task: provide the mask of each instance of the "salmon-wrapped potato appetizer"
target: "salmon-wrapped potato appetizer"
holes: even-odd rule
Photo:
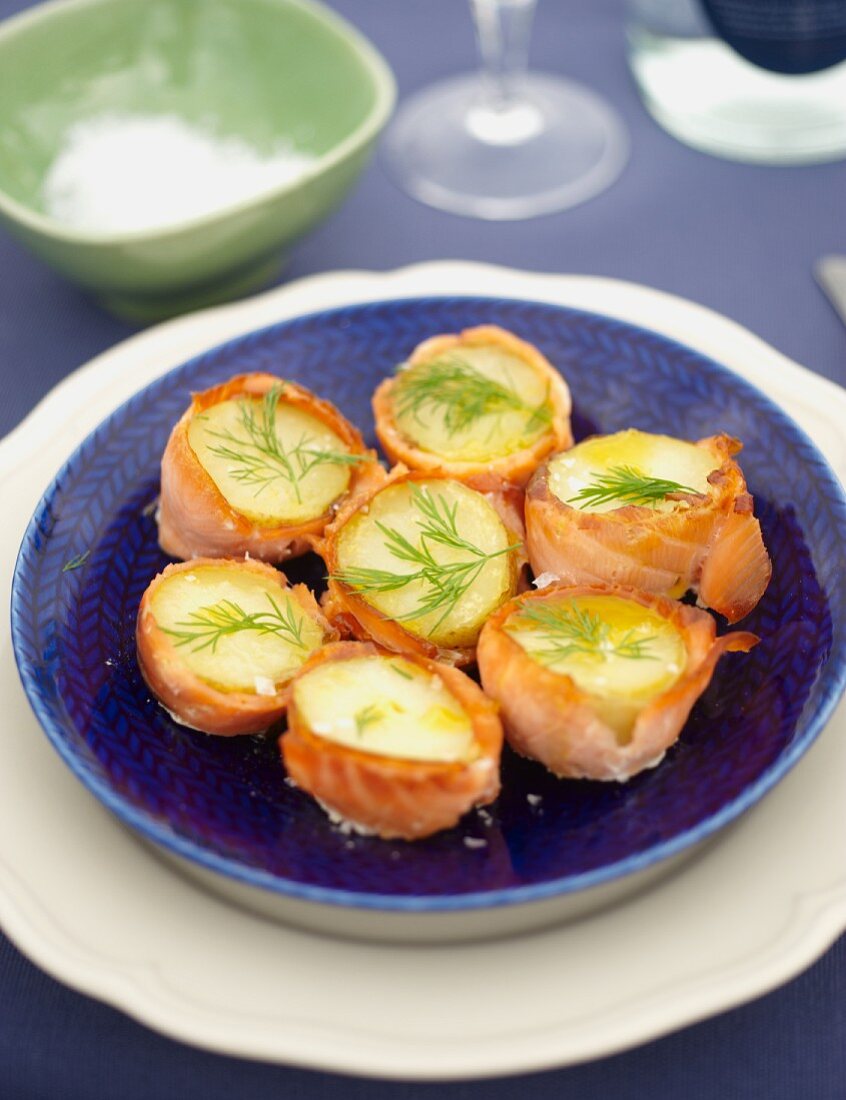
[[[333,818],[358,831],[386,838],[418,839],[454,825],[469,809],[494,801],[500,789],[499,768],[504,733],[494,705],[473,681],[457,669],[422,658],[390,654],[371,644],[350,642],[328,646],[309,660],[292,683],[287,729],[279,743],[286,770],[295,783],[316,798]]]
[[[539,761],[559,777],[623,781],[643,770],[657,765],[678,737],[694,703],[708,686],[718,659],[727,651],[747,651],[759,641],[755,635],[739,631],[716,638],[715,621],[708,613],[661,596],[610,585],[582,586],[553,585],[518,597],[497,611],[486,625],[479,640],[478,661],[484,691],[499,703],[509,745],[522,755]]]
[[[510,487],[523,488],[538,464],[548,455],[572,445],[570,422],[571,400],[566,382],[538,349],[497,326],[485,325],[454,335],[435,336],[420,344],[393,377],[385,379],[374,393],[373,406],[377,434],[387,457],[410,468],[427,472],[442,471],[480,491],[491,492]]]
[[[367,450],[357,429],[331,404],[302,387],[265,373],[245,374],[193,396],[191,404],[171,432],[162,461],[160,506],[158,511],[159,541],[165,552],[177,558],[249,556],[276,563],[314,548],[341,502],[379,467],[374,452]]]
[[[550,574],[567,584],[608,582],[679,597],[692,588],[700,605],[717,611],[734,624],[754,609],[770,581],[771,564],[741,468],[734,459],[742,444],[723,434],[693,443],[631,429],[611,435],[593,437],[552,458],[540,467],[527,488],[525,508],[528,555],[535,574]]]
[[[227,736],[260,732],[281,718],[286,708],[288,682],[316,649],[338,636],[327,623],[310,591],[303,585],[288,587],[286,578],[274,568],[261,562],[217,559],[200,559],[170,565],[149,584],[140,603],[136,633],[139,667],[150,689],[177,722],[203,732]]]
[[[389,650],[462,664],[472,661],[478,636],[486,618],[516,592],[523,560],[523,544],[484,495],[451,478],[396,469],[382,486],[363,498],[327,530],[323,554],[329,576],[323,606],[328,618],[343,634],[374,641]]]

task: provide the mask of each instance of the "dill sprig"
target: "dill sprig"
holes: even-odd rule
[[[248,613],[234,601],[225,599],[190,613],[187,619],[175,624],[179,629],[162,628],[165,633],[174,638],[176,647],[192,644],[191,652],[196,653],[206,649],[215,652],[218,644],[223,637],[252,630],[262,635],[274,634],[290,644],[303,649],[307,648],[302,636],[302,620],[297,618],[289,601],[283,611],[270,593],[264,593],[271,607],[270,611]]]
[[[431,492],[411,482],[409,486],[413,506],[419,514],[417,525],[420,531],[419,541],[416,545],[398,530],[376,520],[376,525],[384,537],[385,545],[393,557],[418,568],[406,573],[363,567],[353,567],[335,572],[332,577],[366,596],[399,590],[415,582],[420,582],[425,590],[414,610],[396,618],[400,622],[418,619],[437,611],[442,613],[426,633],[433,634],[479,577],[488,562],[516,549],[520,544],[513,544],[492,552],[486,552],[460,534],[457,524],[458,501],[451,505],[443,495]],[[447,562],[438,561],[432,545],[445,547],[465,555],[462,560]]]
[[[532,656],[544,663],[553,664],[576,653],[582,653],[605,660],[612,656],[630,659],[656,659],[645,649],[655,636],[636,638],[632,629],[615,641],[610,640],[611,626],[599,616],[573,603],[565,604],[540,603],[525,604],[516,618],[518,622],[541,628],[547,647],[532,651]]]
[[[375,724],[381,721],[384,717],[382,710],[375,704],[369,704],[357,711],[354,716],[357,736],[361,738],[364,734],[368,726]]]
[[[239,402],[240,432],[207,430],[208,435],[221,441],[209,448],[210,453],[231,463],[229,472],[234,480],[256,487],[256,497],[273,483],[280,480],[286,481],[292,486],[298,502],[302,503],[301,481],[317,466],[322,464],[355,465],[365,460],[365,456],[353,454],[315,445],[314,437],[304,433],[292,447],[287,449],[277,433],[276,412],[284,387],[278,384],[264,395],[260,404],[247,398]]]
[[[596,474],[594,482],[580,490],[577,494],[565,502],[569,504],[576,503],[581,508],[618,501],[622,504],[630,504],[654,507],[672,494],[683,493],[703,495],[696,490],[672,480],[649,477],[635,467],[622,465],[610,467],[606,474]]]
[[[400,369],[394,393],[397,416],[404,416],[409,413],[420,423],[420,413],[426,408],[442,412],[444,426],[450,436],[463,431],[485,416],[498,416],[507,411],[526,412],[528,418],[524,431],[528,434],[549,423],[552,415],[548,402],[548,390],[540,404],[532,406],[523,401],[517,392],[486,376],[458,357],[449,357]]]
[[[89,548],[83,552],[73,557],[62,566],[62,572],[71,572],[83,566],[88,559],[91,552]]]

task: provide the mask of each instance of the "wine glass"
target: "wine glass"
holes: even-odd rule
[[[628,136],[615,112],[591,90],[569,80],[527,72],[528,48],[536,0],[470,0],[481,60],[481,72],[443,81],[416,94],[402,105],[388,131],[383,151],[387,168],[403,189],[424,203],[455,213],[493,220],[521,219],[562,210],[591,198],[611,184],[623,168],[628,154]]]

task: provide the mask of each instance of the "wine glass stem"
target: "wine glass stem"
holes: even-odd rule
[[[504,110],[511,106],[520,98],[516,83],[527,68],[530,36],[537,0],[470,0],[475,26],[482,67],[487,105],[492,110]]]

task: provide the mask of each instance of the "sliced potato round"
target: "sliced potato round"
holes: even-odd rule
[[[334,634],[307,588],[301,585],[289,588],[282,574],[260,562],[202,559],[169,566],[148,585],[140,606],[137,627],[137,648],[141,671],[156,696],[179,722],[206,732],[228,734],[255,732],[265,728],[284,714],[288,682],[309,656]]]
[[[160,630],[169,636],[187,668],[220,691],[253,691],[267,694],[269,683],[274,693],[323,641],[324,627],[309,615],[289,591],[281,591],[276,577],[253,569],[234,568],[228,562],[197,565],[173,572],[157,586],[150,600],[150,609]]]
[[[406,364],[396,376],[393,389],[393,406],[396,425],[409,440],[425,451],[456,461],[486,461],[513,453],[531,443],[547,430],[552,417],[547,381],[525,361],[506,348],[494,344],[459,347],[424,362]]]
[[[277,400],[245,396],[221,402],[190,418],[187,438],[201,465],[211,477],[228,503],[238,512],[264,526],[295,523],[323,516],[349,485],[352,464],[356,459],[340,436],[314,415],[285,401],[284,389],[280,389]]]
[[[192,404],[173,429],[162,460],[161,498],[158,516],[160,545],[169,555],[184,559],[206,556],[237,557],[245,554],[275,563],[318,547],[325,528],[341,505],[381,470],[372,451],[367,450],[358,431],[329,403],[297,385],[263,373],[238,376],[193,397]]]
[[[701,604],[720,612],[733,623],[754,609],[770,581],[771,565],[741,469],[732,457],[742,448],[739,442],[723,434],[693,443],[631,430],[586,441],[568,451],[552,457],[537,470],[526,491],[525,516],[529,559],[536,574],[549,574],[567,584],[613,583],[677,597],[693,588]]]
[[[503,329],[488,324],[453,335],[436,336],[419,345],[394,376],[379,384],[373,403],[377,434],[390,459],[418,470],[441,470],[482,491],[494,491],[505,485],[524,486],[536,465],[549,453],[571,445],[569,390],[560,375],[536,348]]]
[[[718,658],[726,651],[747,651],[758,642],[757,636],[740,631],[717,638],[714,620],[707,613],[661,596],[613,586],[554,586],[522,595],[500,609],[484,627],[477,651],[483,689],[501,704],[507,739],[517,752],[540,761],[559,777],[622,780],[657,764],[679,735],[691,709],[709,683]]]
[[[456,669],[418,657],[398,657],[371,644],[346,642],[327,646],[309,660],[293,681],[287,731],[279,741],[288,776],[349,827],[388,838],[416,839],[453,826],[470,808],[493,801],[499,790],[499,764],[503,735],[495,707],[476,684]]]
[[[358,636],[369,637],[392,649],[440,656],[453,661],[469,660],[481,627],[489,614],[515,592],[520,542],[505,526],[496,510],[481,494],[452,479],[402,473],[368,498],[328,534],[326,558],[330,573],[327,612],[331,618],[340,616]]]
[[[300,714],[313,733],[334,743],[354,748],[362,752],[404,759],[448,762],[473,760],[478,753],[469,716],[446,687],[443,680],[419,665],[399,656],[368,655],[323,663],[299,680],[293,694]]]

